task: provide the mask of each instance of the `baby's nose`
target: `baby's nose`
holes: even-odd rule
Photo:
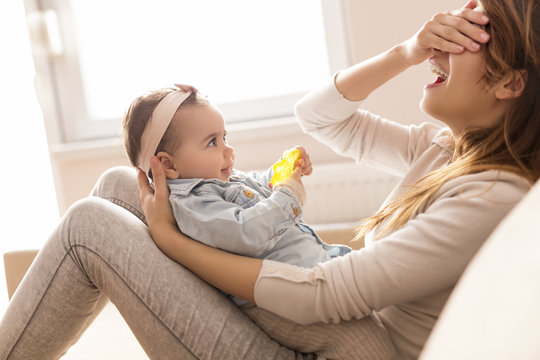
[[[230,155],[234,153],[234,150],[232,146],[227,145],[225,146],[224,155],[225,157],[229,157]]]

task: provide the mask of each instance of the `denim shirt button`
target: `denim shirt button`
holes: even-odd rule
[[[300,211],[298,207],[292,207],[292,210],[294,214],[297,218],[298,215],[299,217]]]
[[[254,194],[252,191],[246,189],[246,190],[243,191],[245,196],[248,198],[251,198],[249,199],[253,198]]]

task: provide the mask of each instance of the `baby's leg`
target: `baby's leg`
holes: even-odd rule
[[[369,317],[333,324],[319,323],[308,325],[301,325],[286,319],[255,306],[247,306],[240,309],[272,338],[281,344],[301,352],[315,353],[319,356],[329,359],[345,359],[356,360],[360,359],[383,360],[398,359],[398,355],[386,330],[376,317]]]

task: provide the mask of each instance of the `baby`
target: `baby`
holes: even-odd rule
[[[156,155],[164,167],[170,192],[170,200],[179,229],[185,234],[205,244],[235,253],[284,262],[308,268],[351,251],[346,245],[326,245],[308,225],[301,220],[302,208],[305,198],[305,191],[300,176],[312,174],[310,157],[302,147],[296,148],[300,158],[295,162],[296,169],[290,176],[272,185],[270,181],[274,174],[274,166],[265,171],[244,173],[234,169],[235,152],[227,142],[223,116],[217,108],[191,86],[177,85],[178,89],[162,89],[136,99],[131,105],[124,118],[123,128],[126,149],[132,164],[139,167],[152,178],[149,162],[151,155]],[[247,303],[239,299],[232,298],[237,305]]]

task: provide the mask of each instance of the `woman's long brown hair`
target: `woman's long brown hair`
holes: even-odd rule
[[[525,88],[506,113],[500,124],[493,128],[468,130],[453,139],[454,151],[453,161],[449,165],[429,173],[414,184],[401,195],[394,199],[373,216],[365,219],[359,228],[357,238],[361,238],[379,224],[386,223],[378,234],[379,238],[391,229],[397,229],[415,216],[427,205],[444,183],[464,175],[490,170],[508,171],[519,174],[533,184],[540,176],[540,52],[540,8],[538,0],[482,0],[481,4],[490,21],[486,28],[490,35],[490,40],[484,48],[486,71],[483,80],[489,87],[517,71],[525,77]]]

